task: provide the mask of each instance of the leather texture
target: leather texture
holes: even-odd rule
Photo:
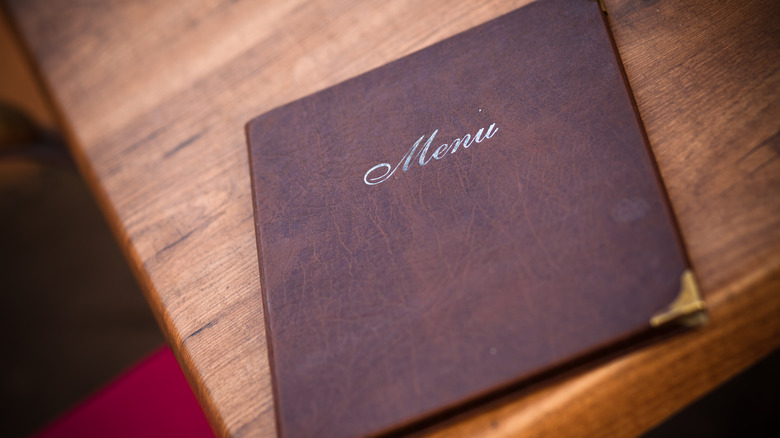
[[[355,78],[258,116],[247,127],[264,300],[279,432],[286,437],[353,437],[386,433],[518,382],[630,337],[650,332],[649,318],[673,301],[688,263],[604,19],[596,1],[542,0]]]

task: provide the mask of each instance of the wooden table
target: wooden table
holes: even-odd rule
[[[9,0],[8,6],[56,102],[81,169],[110,222],[160,322],[215,428],[227,436],[271,436],[275,429],[254,234],[252,206],[243,124],[255,115],[381,65],[523,5],[530,0],[465,2],[430,1],[272,0],[266,2],[202,0],[183,2],[100,0]],[[648,429],[780,345],[780,3],[773,0],[605,0],[616,41],[688,249],[712,312],[710,326],[623,356],[595,368],[524,391],[428,431],[443,436],[634,435]]]

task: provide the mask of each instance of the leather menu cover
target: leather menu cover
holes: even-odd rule
[[[356,437],[390,432],[530,378],[614,344],[653,331],[650,321],[677,298],[688,263],[599,3],[585,0],[541,0],[367,73],[261,115],[247,124],[257,235],[278,429],[285,437]]]

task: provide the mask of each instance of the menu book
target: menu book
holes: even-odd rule
[[[285,437],[358,437],[393,432],[536,377],[639,336],[652,335],[668,323],[700,321],[703,306],[600,4],[586,0],[541,0],[354,78],[261,115],[247,124],[260,269],[278,432]]]

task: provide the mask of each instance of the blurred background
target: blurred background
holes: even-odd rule
[[[40,134],[36,146],[21,148],[9,141],[8,131],[0,131],[5,136],[0,144],[0,307],[0,343],[4,351],[0,367],[0,436],[12,437],[29,435],[71,408],[165,342],[163,337],[94,199],[58,138],[59,129],[55,114],[4,12],[0,9],[0,104],[6,128],[17,129],[28,117]],[[681,437],[780,436],[780,352],[776,352],[648,433],[647,437]]]
[[[56,145],[56,134],[44,136],[38,144],[21,150],[9,143],[7,125],[0,125],[3,140],[0,144],[0,295],[0,342],[3,352],[0,364],[0,437],[27,436],[67,410],[164,343],[163,337],[95,201],[62,145]],[[45,130],[58,131],[55,117],[9,24],[4,12],[0,18],[0,107],[0,114],[18,133],[20,120],[8,108],[16,108]]]

